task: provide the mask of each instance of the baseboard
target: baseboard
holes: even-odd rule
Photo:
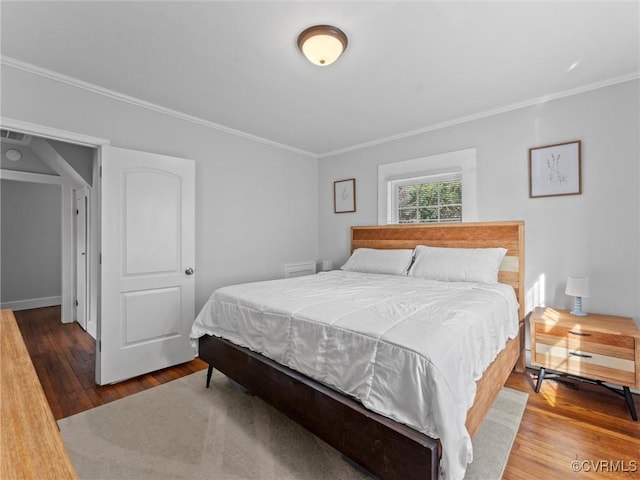
[[[51,297],[46,297],[13,301],[0,303],[0,309],[11,309],[15,311],[25,310],[29,309],[61,305],[62,301],[61,296],[55,296]]]

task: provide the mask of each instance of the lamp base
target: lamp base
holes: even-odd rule
[[[569,312],[573,315],[582,317],[587,316],[586,312],[582,311],[582,298],[578,296],[577,295],[574,299],[574,308]]]

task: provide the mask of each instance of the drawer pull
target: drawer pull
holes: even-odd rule
[[[591,334],[589,333],[578,332],[572,331],[567,332],[573,335],[582,336],[591,336]]]
[[[569,354],[577,357],[586,358],[593,358],[592,355],[585,354],[576,352],[568,352]]]

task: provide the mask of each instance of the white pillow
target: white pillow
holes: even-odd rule
[[[489,283],[497,283],[499,267],[507,251],[503,248],[453,248],[424,246],[420,245],[415,248],[415,260],[407,276],[413,277],[444,281],[455,281]]]
[[[412,261],[413,253],[413,249],[382,249],[358,248],[353,253],[341,269],[345,271],[395,275],[406,275],[407,271]]]

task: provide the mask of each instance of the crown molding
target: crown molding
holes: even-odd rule
[[[579,87],[562,91],[531,99],[479,113],[428,126],[394,135],[336,150],[316,155],[319,159],[326,158],[387,143],[406,138],[473,121],[516,110],[571,96],[606,87],[639,79],[640,73],[636,72],[634,73],[625,75]]]
[[[113,99],[192,123],[222,132],[281,149],[293,152],[304,156],[316,159],[318,155],[310,152],[231,128],[190,115],[127,95],[69,76],[10,57],[0,55],[0,64],[30,73],[78,88],[88,91],[92,93]]]
[[[222,132],[230,134],[315,159],[327,158],[383,144],[485,118],[563,98],[638,79],[640,78],[640,72],[633,73],[527,100],[513,104],[423,127],[398,134],[354,145],[340,149],[318,154],[293,147],[212,122],[149,102],[111,90],[56,72],[6,56],[0,56],[0,64],[73,86],[84,90],[143,108],[149,110]]]

